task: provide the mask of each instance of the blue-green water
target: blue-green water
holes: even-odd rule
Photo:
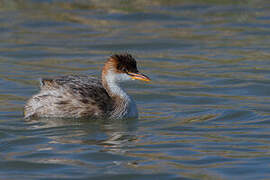
[[[270,5],[267,0],[225,1],[211,0],[188,1],[166,0],[132,0],[105,1],[87,0],[28,0],[2,0],[0,6],[0,179],[124,179],[266,179],[270,179],[270,24]],[[125,88],[136,101],[139,108],[140,116],[137,120],[120,121],[110,121],[47,119],[24,120],[22,113],[24,103],[30,96],[38,91],[40,77],[47,77],[66,74],[90,74],[98,77],[104,61],[111,55],[120,52],[128,52],[134,55],[138,61],[140,70],[151,77],[152,81],[148,83],[126,83]]]

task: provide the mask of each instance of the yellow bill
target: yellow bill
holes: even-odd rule
[[[145,75],[141,73],[137,72],[139,73],[128,73],[128,76],[129,74],[131,78],[134,79],[145,81],[151,81],[151,79]]]

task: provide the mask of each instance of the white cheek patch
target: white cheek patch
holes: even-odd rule
[[[120,82],[130,80],[132,79],[129,75],[121,73],[122,74],[115,74],[116,81]]]
[[[107,73],[106,78],[109,82],[113,83],[111,82],[121,82],[131,80],[133,79],[128,75],[124,73],[115,73],[111,71],[108,71],[108,75]]]

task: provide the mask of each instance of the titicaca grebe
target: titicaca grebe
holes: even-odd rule
[[[120,82],[135,79],[146,81],[151,81],[148,77],[138,71],[135,59],[129,54],[114,55],[110,57],[103,67],[101,80],[91,77],[83,75],[76,75],[62,76],[50,79],[41,79],[41,91],[28,100],[25,106],[24,112],[25,118],[36,117],[59,117],[66,118],[64,117],[76,118],[83,117],[106,118],[120,118],[137,117],[138,114],[135,102],[122,89],[119,85]]]

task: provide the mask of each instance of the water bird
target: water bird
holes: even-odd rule
[[[48,117],[71,118],[80,118],[84,117],[97,118],[108,118],[113,119],[137,117],[138,113],[136,105],[134,101],[120,86],[120,82],[131,80],[135,80],[150,81],[150,78],[138,71],[136,60],[129,54],[116,54],[111,56],[110,56],[104,65],[102,70],[101,79],[85,75],[73,75],[61,76],[53,78],[43,78],[40,82],[40,92],[37,94],[32,96],[26,103],[24,110],[24,114],[25,118],[38,117]]]

